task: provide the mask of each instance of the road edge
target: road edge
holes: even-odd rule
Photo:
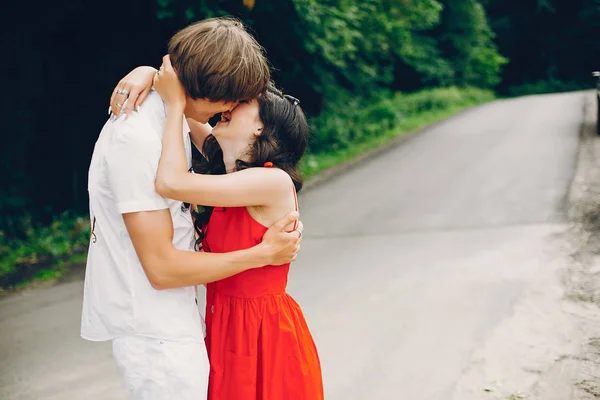
[[[591,167],[597,163],[600,158],[600,153],[597,155],[593,148],[593,143],[597,138],[596,132],[595,111],[595,102],[594,95],[595,91],[591,90],[586,93],[582,107],[582,120],[579,132],[579,146],[577,154],[575,172],[571,182],[567,198],[567,215],[570,222],[577,222],[581,221],[586,211],[587,198],[586,193],[589,188],[590,178],[589,174]]]

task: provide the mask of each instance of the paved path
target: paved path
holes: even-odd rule
[[[302,218],[307,230],[301,256],[292,271],[289,290],[303,307],[321,354],[328,400],[381,399],[449,400],[462,372],[471,365],[473,351],[508,315],[536,274],[557,256],[553,235],[564,229],[566,196],[575,165],[583,98],[582,92],[504,100],[478,107],[437,125],[393,149],[304,194],[301,199]],[[0,300],[0,398],[15,400],[125,399],[111,357],[109,344],[88,343],[77,337],[83,283],[78,281],[52,288],[32,291]]]

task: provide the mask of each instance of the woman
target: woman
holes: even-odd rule
[[[189,174],[185,162],[183,141],[181,134],[186,95],[166,55],[160,72],[154,78],[154,86],[167,106],[167,117],[161,157],[157,174],[156,189],[162,196],[208,207],[196,219],[204,251],[225,252],[244,249],[259,243],[268,227],[291,211],[298,209],[296,193],[303,185],[296,168],[307,146],[309,126],[296,98],[284,95],[271,85],[259,98],[241,102],[230,112],[223,113],[202,147],[205,160],[199,164],[199,174]],[[270,266],[245,272],[207,285],[206,340],[211,368],[209,383],[209,400],[282,399],[323,399],[321,371],[317,351],[299,306],[285,291],[290,264],[282,266]]]

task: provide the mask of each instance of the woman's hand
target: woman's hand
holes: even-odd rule
[[[128,74],[118,83],[113,92],[110,101],[110,111],[117,116],[121,115],[122,108],[126,115],[133,110],[139,111],[140,105],[144,102],[152,87],[153,79],[157,71],[154,67],[142,66],[134,69]]]
[[[171,64],[169,55],[163,56],[163,63],[159,71],[154,75],[154,87],[166,104],[168,109],[173,107],[177,110],[183,113],[186,103],[186,94],[185,90]]]

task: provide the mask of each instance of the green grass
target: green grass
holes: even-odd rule
[[[57,279],[63,276],[64,274],[70,266],[84,264],[87,258],[87,252],[85,248],[79,248],[75,253],[71,255],[64,259],[59,260],[51,266],[46,269],[42,269],[35,274],[34,280],[44,281]]]

